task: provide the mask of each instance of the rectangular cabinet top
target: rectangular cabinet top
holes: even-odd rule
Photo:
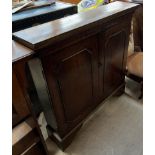
[[[89,28],[89,25],[93,25],[91,24],[97,25],[101,23],[99,22],[106,22],[113,18],[115,18],[134,10],[138,5],[138,4],[122,2],[117,1],[106,5],[101,6],[96,9],[89,11],[80,13],[66,17],[53,21],[36,26],[23,30],[13,33],[13,40],[15,40],[28,47],[33,50],[37,50],[48,46],[52,44],[56,41],[63,39],[67,36],[71,35],[78,32],[80,33],[81,28]]]

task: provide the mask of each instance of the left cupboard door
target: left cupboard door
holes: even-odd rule
[[[89,114],[96,105],[98,86],[97,87],[98,81],[97,83],[98,77],[98,58],[97,60],[98,53],[97,42],[97,38],[94,36],[84,40],[60,50],[55,53],[50,53],[43,58],[42,61],[46,79],[49,87],[50,93],[52,97],[53,105],[54,109],[60,129],[66,130],[65,128],[66,126],[68,130],[74,127]]]

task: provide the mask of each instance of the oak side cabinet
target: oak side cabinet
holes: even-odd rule
[[[12,73],[12,84],[13,82],[12,89],[12,93],[13,91],[12,98],[12,128],[13,126],[12,133],[12,154],[15,155],[47,155],[47,149],[40,130],[39,126],[38,126],[36,118],[34,117],[32,113],[31,108],[28,104],[23,93],[18,80],[14,71]]]
[[[32,82],[35,87],[47,121],[47,128],[49,136],[55,141],[60,148],[64,150],[71,142],[76,133],[82,125],[87,116],[102,102],[109,97],[115,94],[118,95],[124,93],[125,83],[125,72],[128,46],[132,15],[137,7],[137,4],[121,2],[114,2],[90,11],[78,14],[44,24],[17,32],[13,34],[13,38],[22,45],[23,50],[25,45],[27,50],[22,53],[22,57],[16,59],[18,63],[18,72],[22,78],[26,80],[26,76],[30,74]],[[27,87],[31,88],[29,81],[25,87],[23,83],[24,90],[29,94]],[[24,71],[26,65],[29,69],[29,72]]]

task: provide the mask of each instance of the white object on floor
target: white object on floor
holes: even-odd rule
[[[39,115],[38,119],[38,123],[40,127],[44,140],[47,140],[48,136],[48,134],[46,128],[47,123],[43,112]]]

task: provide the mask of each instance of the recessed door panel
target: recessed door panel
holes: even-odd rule
[[[100,84],[101,82],[100,88],[101,96],[105,98],[106,97],[109,95],[122,84],[124,83],[125,73],[125,62],[127,54],[128,39],[128,35],[130,26],[129,26],[121,24],[119,25],[117,25],[111,28],[105,32],[100,36],[101,56],[100,61],[104,64],[102,68],[101,68],[99,72],[100,72]]]
[[[98,78],[97,63],[97,41],[95,37],[93,37],[63,49],[59,51],[55,54],[48,55],[44,57],[42,61],[45,74],[50,91],[54,104],[58,104],[54,106],[58,110],[57,113],[63,112],[63,116],[57,115],[60,119],[67,123],[77,122],[83,118],[85,114],[86,116],[95,105],[97,97],[98,81],[97,83]]]
[[[78,115],[86,110],[88,106],[93,104],[93,71],[92,64],[93,66],[92,58],[92,54],[86,49],[81,51],[80,51],[70,57],[63,60],[60,64],[60,68],[59,70],[57,82],[59,87],[61,100],[64,107],[66,117],[68,121],[71,121],[75,119]]]

